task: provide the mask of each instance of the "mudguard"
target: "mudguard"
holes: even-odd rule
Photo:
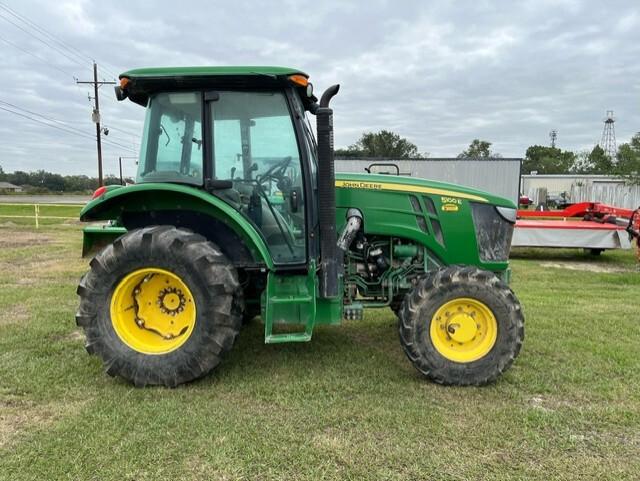
[[[163,183],[147,183],[128,186],[111,186],[101,195],[87,204],[80,213],[80,220],[84,222],[107,220],[118,226],[117,230],[107,227],[103,231],[105,235],[123,234],[123,217],[130,215],[148,214],[152,219],[157,212],[173,212],[187,214],[193,213],[213,219],[229,227],[243,242],[257,264],[273,269],[274,263],[264,239],[252,224],[239,212],[226,202],[207,192],[197,188],[184,185]],[[85,245],[96,243],[94,238],[101,233],[94,227],[87,227],[85,231]]]

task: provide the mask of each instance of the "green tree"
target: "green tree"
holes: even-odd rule
[[[7,175],[4,171],[1,165],[0,166],[0,181],[6,181],[7,179]]]
[[[12,183],[12,184],[20,186],[29,184],[30,177],[29,173],[22,171],[14,171],[13,173],[7,174],[7,178],[8,182]]]
[[[470,144],[467,150],[465,150],[459,154],[458,154],[457,158],[478,158],[483,159],[490,158],[501,157],[501,155],[491,151],[491,147],[492,143],[487,141],[478,139],[474,139]]]
[[[575,169],[575,165],[577,157],[575,153],[570,151],[563,151],[559,148],[536,145],[529,147],[526,152],[524,161],[522,167],[523,173],[528,174],[535,171],[539,174],[561,174],[568,173]]]
[[[417,146],[394,132],[384,130],[377,132],[365,132],[357,142],[346,149],[339,149],[335,151],[336,156],[350,158],[376,158],[399,159],[422,158],[418,150]]]
[[[592,173],[597,174],[609,174],[613,172],[613,158],[612,160],[598,144],[593,149],[589,155],[588,159],[591,165]]]
[[[574,172],[582,174],[610,174],[614,173],[614,164],[612,160],[598,144],[590,151],[585,151],[581,152],[577,155],[571,170]]]
[[[640,184],[640,131],[632,137],[630,141],[619,146],[617,154],[617,158],[616,173],[625,178],[631,183],[636,184]]]

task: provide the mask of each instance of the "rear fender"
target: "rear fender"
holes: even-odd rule
[[[199,189],[183,185],[171,184],[149,184],[133,185],[109,190],[101,196],[89,202],[81,211],[80,220],[84,222],[111,220],[127,229],[139,228],[144,226],[172,222],[179,226],[188,227],[214,241],[219,240],[220,247],[224,252],[239,247],[229,240],[233,238],[244,247],[253,264],[273,269],[273,261],[265,241],[261,235],[247,219],[230,205],[217,197]]]

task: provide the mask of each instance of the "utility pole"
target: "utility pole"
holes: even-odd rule
[[[96,136],[98,160],[98,176],[99,186],[103,185],[102,151],[101,144],[101,137],[102,131],[100,122],[99,99],[99,87],[105,84],[114,84],[117,82],[109,81],[98,81],[97,68],[97,64],[93,61],[93,81],[76,81],[77,84],[92,84],[94,87],[94,97],[89,96],[89,100],[94,100],[94,107],[92,117],[92,119],[96,125]]]

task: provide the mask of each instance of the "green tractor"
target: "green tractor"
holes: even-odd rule
[[[492,381],[511,366],[523,343],[524,321],[520,304],[509,287],[508,257],[517,208],[511,201],[469,188],[402,176],[334,173],[333,124],[330,102],[340,86],[329,87],[317,101],[307,75],[299,70],[277,67],[193,67],[136,69],[122,74],[115,95],[147,108],[135,185],[101,187],[81,212],[82,222],[109,221],[104,225],[90,225],[84,229],[84,255],[97,252],[78,288],[80,304],[76,322],[85,330],[87,351],[102,358],[107,374],[121,376],[138,386],[155,385],[176,386],[210,373],[233,346],[243,323],[260,314],[264,323],[265,343],[310,342],[315,326],[362,318],[365,308],[391,308],[397,316],[400,343],[411,364],[428,379],[446,385],[481,385]],[[317,141],[307,117],[316,117]]]

